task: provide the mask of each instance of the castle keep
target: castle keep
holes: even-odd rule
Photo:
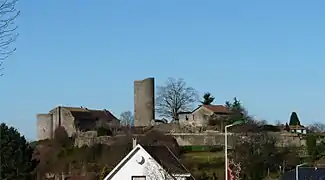
[[[137,126],[150,126],[152,121],[155,120],[155,92],[154,90],[155,86],[154,82],[154,78],[145,78],[147,79],[134,81],[134,125]]]

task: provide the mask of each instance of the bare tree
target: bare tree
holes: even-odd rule
[[[185,81],[182,79],[169,78],[166,82],[166,83],[162,85],[157,87],[156,102],[156,110],[159,115],[163,117],[171,118],[174,120],[178,120],[178,113],[182,111],[186,111],[190,110],[193,104],[198,101],[198,96],[197,92],[194,88],[190,87],[187,86]]]
[[[280,120],[276,120],[275,122],[275,126],[280,126],[284,124],[280,121]]]
[[[11,48],[10,46],[16,39],[18,35],[16,32],[17,27],[14,22],[14,21],[18,16],[20,13],[20,11],[16,9],[16,4],[19,0],[0,0],[0,70],[2,70],[4,61],[7,58],[17,49],[15,48]],[[1,72],[0,75],[4,75]]]
[[[311,125],[308,126],[308,128],[310,131],[317,132],[324,132],[325,130],[325,124],[321,123],[317,123],[319,122],[315,123]]]
[[[124,111],[126,112],[122,112],[120,116],[120,121],[122,125],[132,125],[134,121],[134,116],[133,116],[131,111]]]

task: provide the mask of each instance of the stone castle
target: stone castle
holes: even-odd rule
[[[146,79],[134,81],[134,126],[139,127],[154,127],[160,131],[171,135],[176,139],[180,146],[195,145],[219,145],[223,143],[224,135],[222,132],[215,131],[201,130],[201,127],[206,127],[210,117],[213,115],[217,117],[223,117],[229,115],[230,112],[223,105],[202,105],[190,112],[181,112],[179,115],[179,123],[177,124],[167,123],[166,120],[160,121],[155,119],[155,87],[154,78],[146,78]],[[120,123],[119,119],[106,109],[102,110],[95,110],[82,107],[71,107],[59,106],[46,113],[37,115],[37,136],[38,140],[49,139],[53,139],[55,129],[60,126],[65,128],[69,136],[71,136],[77,133],[80,138],[76,138],[77,146],[88,145],[99,143],[104,143],[109,144],[113,141],[111,137],[97,137],[95,129],[96,127],[105,126],[112,128],[116,128],[120,127]],[[292,144],[298,147],[306,143],[299,139],[300,138],[293,134],[285,134],[275,133],[275,136],[280,139],[279,145]]]
[[[94,130],[98,126],[106,125],[110,127],[119,127],[119,120],[109,111],[105,109],[103,110],[96,110],[90,109],[83,107],[72,107],[58,106],[47,113],[37,114],[37,140],[49,139],[53,138],[55,129],[60,126],[65,128],[69,136],[71,136],[81,130],[81,132]],[[154,78],[146,78],[146,79],[134,81],[134,115],[135,119],[134,126],[151,126],[153,121],[155,118],[155,112],[154,108],[155,102],[155,90]]]

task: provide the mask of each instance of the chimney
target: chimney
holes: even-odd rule
[[[132,139],[132,143],[133,147],[131,148],[135,148],[137,144],[137,140],[134,136]]]

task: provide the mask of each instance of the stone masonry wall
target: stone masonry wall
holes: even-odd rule
[[[147,78],[147,79],[136,81],[134,81],[134,119],[135,126],[150,126],[153,119],[155,119],[155,113],[154,109],[155,103],[154,78]]]
[[[37,140],[51,139],[52,138],[53,124],[53,123],[49,114],[37,114]]]
[[[171,134],[177,141],[180,146],[201,145],[224,145],[224,133],[174,133],[172,134]],[[290,146],[294,146],[298,147],[301,146],[305,146],[306,142],[298,137],[298,136],[291,134],[291,135],[276,133],[273,134],[271,133],[274,137],[278,139],[277,144],[277,146],[281,147]],[[244,137],[244,135],[240,135],[236,134],[236,135],[229,133],[228,136],[228,144],[230,148],[242,137]]]
[[[180,146],[190,146],[213,145],[217,145],[224,146],[224,133],[173,133],[167,135],[172,135],[176,140]],[[101,144],[105,144],[109,145],[117,141],[118,141],[119,137],[123,137],[125,135],[120,135],[112,137],[106,136],[97,137],[97,132],[92,131],[85,132],[79,133],[75,140],[75,146],[80,147],[85,146],[83,145],[90,146],[98,143]],[[286,146],[294,146],[298,147],[301,146],[305,146],[305,140],[300,140],[299,137],[294,135],[274,133],[275,134],[270,134],[274,136],[279,140],[277,146],[281,147]],[[232,134],[228,133],[228,145],[231,149],[237,141],[244,136],[236,134]]]

